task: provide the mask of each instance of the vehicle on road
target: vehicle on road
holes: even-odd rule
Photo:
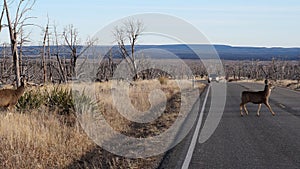
[[[208,77],[208,83],[215,81],[215,82],[219,82],[220,81],[220,77],[216,74],[210,74]]]

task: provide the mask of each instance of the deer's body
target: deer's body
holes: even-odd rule
[[[18,100],[23,94],[25,90],[25,83],[26,82],[22,81],[20,86],[16,89],[4,89],[0,90],[0,107],[11,108],[12,108],[17,104]]]
[[[252,92],[254,91],[243,91],[242,94],[241,102],[240,107],[240,113],[242,117],[243,115],[243,108],[248,116],[248,111],[246,107],[246,104],[250,102],[256,104],[258,104],[259,108],[258,106],[257,116],[261,115],[260,114],[261,104],[265,104],[272,114],[274,116],[275,114],[271,108],[270,104],[269,103],[269,99],[271,92],[271,90],[275,87],[271,84],[266,84],[264,90],[262,91]]]

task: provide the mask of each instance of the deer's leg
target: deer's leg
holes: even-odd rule
[[[249,114],[247,108],[246,109],[246,104],[244,104],[243,107],[246,113],[247,116]]]
[[[261,104],[258,105],[257,115],[259,118],[260,114]]]
[[[275,114],[272,109],[268,102],[266,103],[265,104],[269,110],[272,114],[274,117],[275,115]]]
[[[13,109],[11,108],[13,107],[9,106],[7,107],[7,111],[11,113]]]
[[[14,104],[10,104],[7,108],[8,112],[13,113],[15,112],[15,105]]]
[[[243,118],[243,103],[241,103],[240,106],[240,114]]]
[[[8,105],[4,107],[4,109],[6,112],[10,112],[10,105]]]

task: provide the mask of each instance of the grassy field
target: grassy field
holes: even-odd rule
[[[159,163],[163,155],[153,157],[136,159],[131,159],[115,155],[105,150],[98,146],[88,137],[74,117],[73,109],[69,107],[67,110],[65,106],[71,104],[67,98],[70,96],[69,85],[56,87],[51,85],[43,87],[43,89],[34,87],[28,89],[24,95],[27,99],[23,98],[21,106],[16,111],[11,113],[2,110],[0,114],[0,168],[155,168]],[[170,127],[177,118],[181,100],[180,90],[178,86],[174,81],[166,79],[158,79],[160,80],[142,81],[135,82],[129,89],[129,94],[130,100],[133,106],[140,111],[146,111],[151,107],[148,97],[152,90],[159,89],[163,91],[167,100],[167,106],[160,118],[146,125],[141,125],[130,121],[119,114],[113,103],[111,82],[95,84],[96,96],[97,109],[114,130],[132,137],[148,137],[158,135]],[[192,88],[190,81],[185,81],[184,90],[191,90]],[[204,87],[203,83],[196,86],[201,92]],[[31,105],[25,104],[26,100],[35,103]],[[102,137],[107,137],[109,142],[109,136],[104,132]],[[162,100],[157,99],[157,104]],[[84,95],[90,95],[87,91]],[[42,100],[37,98],[43,98]]]

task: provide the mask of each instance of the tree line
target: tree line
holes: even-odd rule
[[[34,16],[30,16],[30,11],[34,8],[35,0],[16,0],[9,4],[4,0],[0,18],[0,34],[3,29],[8,29],[10,42],[2,44],[0,56],[0,78],[3,83],[15,82],[16,86],[20,86],[20,79],[22,75],[37,83],[65,83],[72,80],[75,80],[82,75],[81,68],[86,67],[91,67],[96,75],[95,81],[106,81],[112,79],[117,66],[121,61],[125,61],[128,65],[128,69],[132,72],[133,80],[142,79],[149,79],[163,76],[171,78],[193,78],[186,74],[185,65],[172,65],[170,60],[170,70],[176,71],[181,70],[181,76],[179,72],[178,77],[174,77],[166,72],[158,69],[152,68],[141,71],[140,67],[147,67],[150,63],[146,59],[141,59],[136,48],[139,39],[145,29],[145,27],[142,21],[133,19],[128,20],[111,31],[116,43],[116,50],[111,49],[104,55],[102,60],[92,59],[92,61],[88,61],[88,57],[85,52],[92,49],[99,39],[88,39],[82,44],[79,37],[79,32],[72,24],[65,26],[63,30],[59,31],[56,25],[49,23],[49,17],[47,24],[43,26],[30,23]],[[273,79],[300,79],[300,62],[287,61],[276,59],[270,61],[261,61],[257,60],[241,61],[223,61],[224,68],[227,78],[232,77],[235,79],[247,78],[252,79],[262,79],[266,78]],[[43,33],[41,37],[42,45],[37,48],[32,48],[24,47],[29,41],[30,33],[26,34],[25,27],[37,27],[41,29]],[[187,64],[192,71],[193,75],[201,77],[207,76],[207,72],[205,66],[200,62],[194,62],[189,60],[185,60],[185,64]],[[26,50],[39,50],[35,52],[41,57],[31,57]],[[11,12],[12,6],[16,9]]]

